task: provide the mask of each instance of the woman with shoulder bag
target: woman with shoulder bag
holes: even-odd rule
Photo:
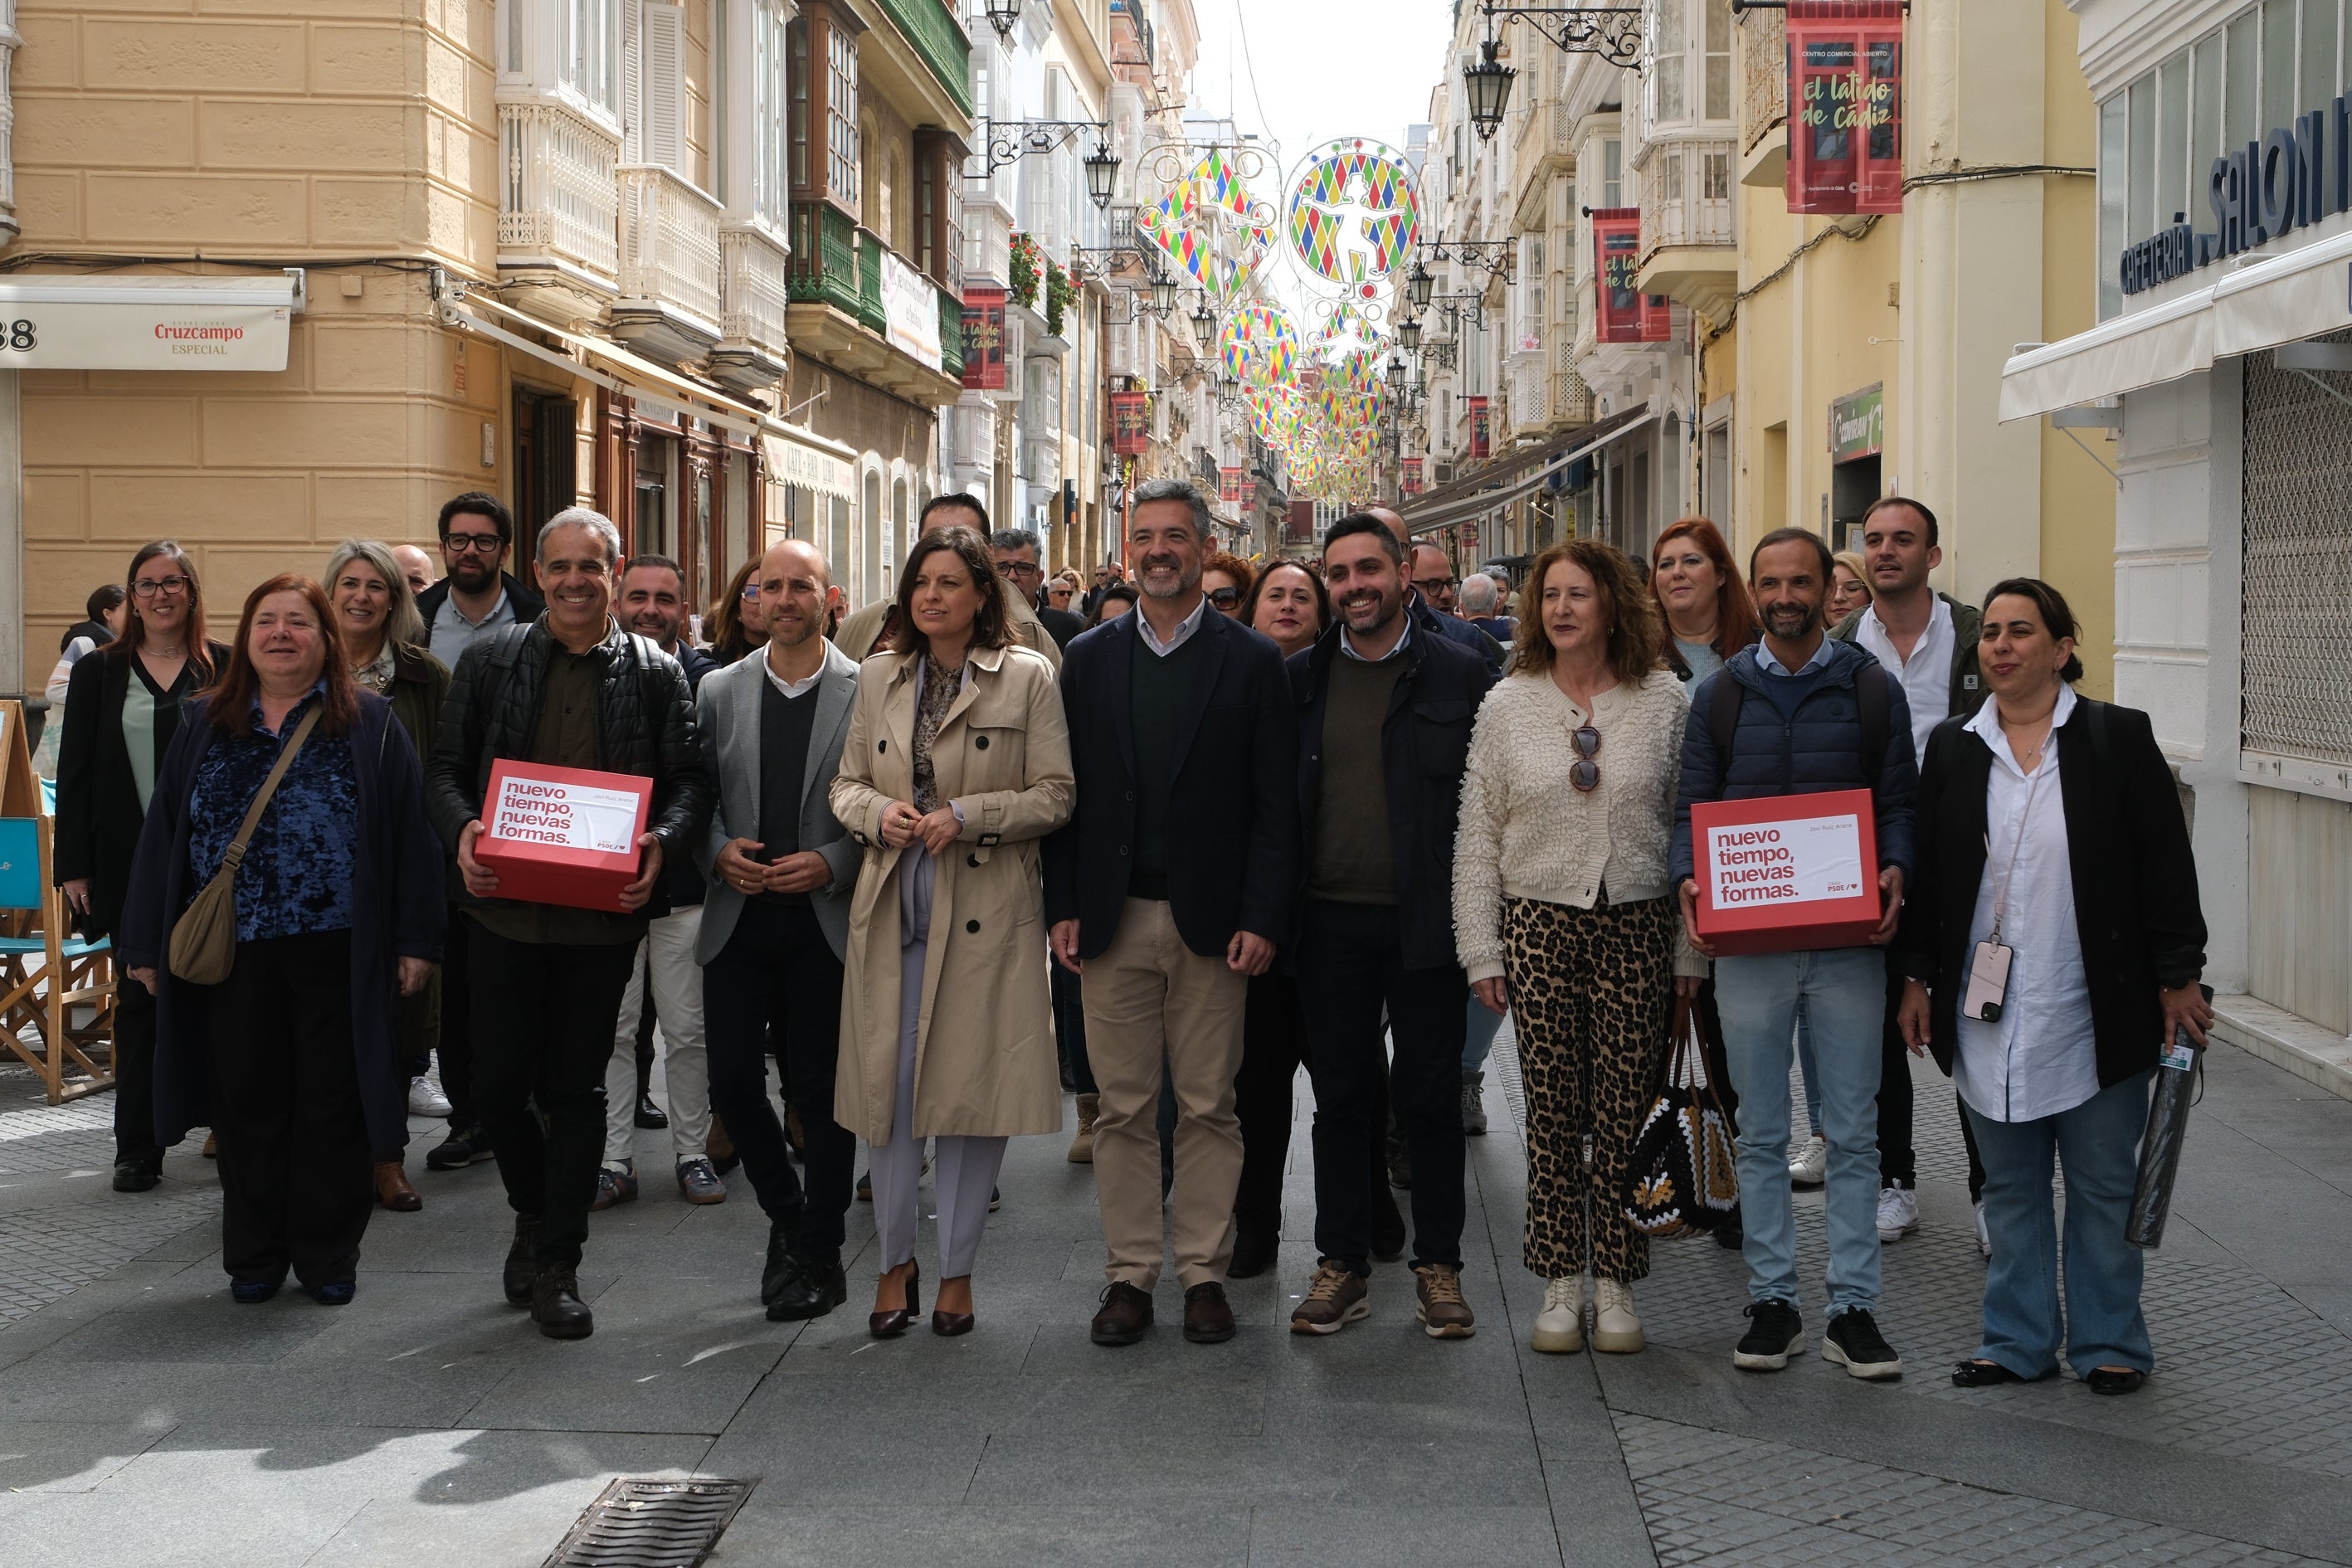
[[[289,1270],[321,1305],[352,1300],[360,1244],[373,1202],[370,1151],[405,1144],[405,1107],[393,1059],[393,997],[420,992],[439,957],[445,920],[443,852],[424,815],[421,763],[386,700],[354,686],[327,594],[310,580],[288,574],[264,583],[247,598],[226,669],[189,711],[163,762],[134,862],[121,955],[128,975],[157,996],[156,1122],[165,1142],[209,1121],[219,1140],[224,1264],[240,1304],[268,1300]]]
[[[331,597],[352,679],[361,689],[388,699],[402,730],[421,759],[433,742],[451,674],[428,650],[428,631],[389,547],[380,542],[348,540],[330,558],[322,581]],[[442,976],[436,967],[423,990],[396,999],[394,1012],[394,1070],[412,1115],[447,1116],[450,1106],[425,1078],[440,1037]],[[401,1147],[377,1149],[373,1174],[379,1204],[398,1213],[421,1211],[424,1202],[405,1175]],[[452,860],[446,884],[453,894],[458,887]]]
[[[1633,1147],[1664,1065],[1673,996],[1695,991],[1706,963],[1687,947],[1669,879],[1669,851],[1687,699],[1663,656],[1664,626],[1640,565],[1609,544],[1580,539],[1549,548],[1536,559],[1508,672],[1482,703],[1471,744],[1454,858],[1454,903],[1458,952],[1481,1002],[1516,1017],[1527,1110],[1528,1191],[1524,1266],[1548,1281],[1530,1342],[1538,1352],[1572,1352],[1584,1347],[1582,1276],[1589,1266],[1595,1279],[1594,1350],[1630,1353],[1646,1343],[1631,1288],[1649,1271],[1648,1240],[1624,1213]],[[1582,1158],[1587,1135],[1594,1150],[1589,1177]]]
[[[1899,1016],[1906,1042],[1952,1076],[1985,1166],[1984,1212],[1991,1240],[1979,1350],[1951,1374],[1960,1387],[2054,1376],[2061,1352],[2094,1393],[2125,1394],[2139,1387],[2154,1361],[2141,1305],[2142,1256],[2125,1237],[2153,1073],[2178,1028],[2200,1043],[2213,1015],[2199,989],[2206,936],[2191,847],[2174,781],[2147,714],[2076,696],[2075,620],[2057,589],[2022,577],[1996,584],[1985,599],[1979,659],[1992,698],[1972,718],[1948,720],[1929,738],[1916,799],[1917,871],[1906,900],[1896,947],[1908,979]],[[2063,1317],[2052,1184],[2053,1153],[2064,1167]]]
[[[1070,817],[1075,784],[1057,676],[1046,658],[1017,643],[987,538],[961,524],[928,532],[909,549],[887,648],[865,660],[830,807],[866,853],[852,900],[835,1116],[867,1142],[882,1266],[868,1330],[877,1339],[900,1335],[921,1309],[915,1249],[923,1141],[934,1138],[941,1280],[930,1327],[940,1336],[967,1333],[975,1322],[970,1278],[1008,1137],[1059,1131],[1061,1102],[1044,948],[1041,840]]]
[[[128,574],[128,619],[121,637],[77,662],[68,681],[59,752],[55,829],[54,875],[85,936],[121,938],[132,863],[160,766],[177,731],[185,704],[229,661],[229,647],[206,637],[203,595],[194,563],[176,542],[151,542],[133,555]],[[156,1135],[152,1089],[156,1022],[154,999],[142,987],[122,982],[117,987],[113,1047],[115,1161],[113,1188],[120,1192],[147,1192],[159,1182],[164,1149]]]

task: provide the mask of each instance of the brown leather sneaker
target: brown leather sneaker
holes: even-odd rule
[[[1116,1282],[1108,1287],[1101,1297],[1101,1307],[1091,1321],[1091,1338],[1096,1344],[1107,1346],[1125,1346],[1139,1342],[1153,1321],[1153,1301],[1150,1294],[1129,1283]]]
[[[1182,1335],[1187,1341],[1197,1343],[1219,1343],[1230,1340],[1235,1334],[1235,1321],[1222,1284],[1205,1281],[1186,1290]]]
[[[1327,1260],[1320,1264],[1304,1297],[1290,1317],[1290,1326],[1293,1332],[1322,1335],[1334,1333],[1370,1314],[1367,1281],[1342,1266]]]
[[[1434,1264],[1416,1267],[1416,1315],[1428,1337],[1459,1339],[1470,1337],[1475,1333],[1475,1317],[1463,1297],[1458,1268],[1449,1265]]]

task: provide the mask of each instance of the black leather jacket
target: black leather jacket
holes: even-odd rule
[[[597,714],[597,770],[647,777],[655,781],[647,827],[660,840],[667,865],[687,858],[702,834],[715,795],[698,745],[693,696],[678,662],[642,636],[624,632],[615,621],[593,654],[602,661]],[[445,845],[453,854],[465,826],[479,816],[494,761],[527,757],[537,729],[551,640],[543,618],[477,640],[460,658],[443,702],[436,741],[425,773],[427,814]]]

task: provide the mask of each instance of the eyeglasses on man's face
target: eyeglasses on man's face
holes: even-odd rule
[[[483,534],[452,533],[443,536],[442,542],[445,552],[451,553],[477,552],[494,555],[504,546],[496,532]]]
[[[1412,585],[1424,595],[1431,596],[1450,592],[1458,587],[1461,581],[1458,577],[1441,576],[1424,579],[1412,579]]]

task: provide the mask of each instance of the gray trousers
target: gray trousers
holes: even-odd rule
[[[918,941],[901,947],[901,1021],[892,1123],[889,1139],[872,1149],[870,1173],[883,1271],[890,1270],[914,1258],[920,1207],[919,1191],[923,1140],[911,1134],[921,991],[928,943]],[[957,1279],[971,1274],[1007,1142],[1004,1137],[941,1136],[936,1139],[935,1174],[940,1279]]]

